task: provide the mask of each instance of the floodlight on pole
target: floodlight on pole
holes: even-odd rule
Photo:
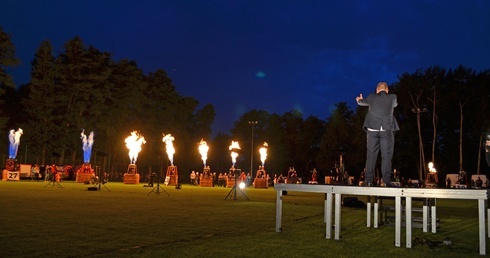
[[[258,121],[248,121],[248,122],[251,126],[251,156],[250,171],[250,175],[253,180],[253,163],[254,143],[253,145],[254,139],[254,128],[258,123]]]

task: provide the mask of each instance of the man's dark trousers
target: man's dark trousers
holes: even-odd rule
[[[390,130],[391,131],[371,131],[367,130],[367,151],[366,170],[366,174],[365,176],[366,182],[374,182],[374,173],[377,157],[380,150],[381,152],[381,170],[383,178],[383,182],[387,184],[391,183],[391,162],[394,150],[394,132]]]

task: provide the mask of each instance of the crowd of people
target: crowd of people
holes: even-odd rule
[[[228,173],[221,173],[211,172],[206,169],[201,173],[194,171],[190,172],[190,186],[197,186],[201,185],[201,181],[204,179],[212,179],[212,186],[223,187],[227,187],[228,182],[233,181],[234,185],[235,175],[235,170],[232,170]],[[238,172],[236,180],[239,182],[244,182],[247,187],[252,185],[252,178],[250,173]]]
[[[345,185],[358,186],[363,186],[366,181],[366,169],[355,175],[346,170],[330,170],[325,177],[325,182],[319,182],[319,172],[315,167],[311,170],[308,176],[302,177],[298,175],[298,173],[294,167],[290,167],[286,174],[275,174],[271,177],[263,170],[258,170],[255,178],[267,178],[269,187],[279,183],[286,183],[299,184],[308,182],[308,184],[320,184],[318,183]],[[390,187],[410,187],[415,188],[426,187],[426,182],[420,180],[403,177],[401,173],[394,168],[389,174],[390,182]],[[234,173],[211,173],[210,175],[213,179],[213,186],[223,187],[227,187],[227,180],[234,179]],[[488,178],[480,176],[468,181],[468,187],[473,188],[483,188],[490,185]],[[199,185],[203,175],[198,172],[192,171],[190,177],[191,181],[190,185]],[[237,180],[241,182],[245,182],[247,186],[254,186],[250,175],[241,172]],[[385,186],[384,178],[375,173],[371,183],[372,186]],[[461,175],[456,183],[459,184],[467,184]],[[448,188],[452,187],[450,179],[445,181]]]

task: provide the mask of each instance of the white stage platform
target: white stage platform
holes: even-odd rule
[[[332,211],[334,211],[335,226],[334,239],[340,240],[341,218],[341,205],[342,195],[358,195],[378,197],[391,197],[395,198],[395,247],[401,247],[402,198],[405,198],[406,226],[406,248],[412,248],[412,198],[441,199],[453,199],[474,200],[478,201],[479,235],[479,239],[480,255],[486,255],[486,238],[485,234],[486,222],[490,216],[490,209],[487,208],[487,219],[485,216],[485,201],[488,201],[488,195],[490,192],[488,189],[448,189],[426,188],[400,188],[368,187],[333,185],[281,184],[275,184],[276,196],[276,232],[282,232],[282,205],[283,191],[288,191],[318,193],[325,194],[324,215],[326,226],[326,238],[331,240],[332,218]],[[371,227],[371,203],[367,202],[367,227]],[[377,203],[374,203],[374,227],[377,227]],[[426,232],[427,226],[427,207],[424,207],[424,232]],[[436,219],[436,207],[432,205],[432,220]],[[436,222],[432,221],[432,232],[436,234]],[[490,220],[488,223],[488,238],[490,238]],[[335,206],[333,206],[333,197],[335,197]]]

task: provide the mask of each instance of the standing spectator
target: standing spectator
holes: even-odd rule
[[[45,174],[44,181],[46,182],[50,180],[51,166],[49,165],[47,165],[45,169]]]
[[[359,186],[360,186],[364,185],[365,181],[365,176],[366,170],[364,167],[364,170],[360,173],[359,180]]]
[[[52,164],[50,173],[51,171],[51,176],[52,176],[51,180],[56,180],[56,182],[60,182],[61,180],[60,174],[58,172],[57,168],[55,164]]]
[[[247,177],[245,173],[246,172],[241,172],[240,176],[240,180],[241,182],[245,182]]]
[[[285,182],[284,178],[282,174],[281,173],[277,179],[277,183],[284,183]]]
[[[252,185],[252,178],[250,173],[247,173],[246,179],[246,183],[247,187]]]
[[[195,181],[196,179],[196,175],[195,171],[192,171],[190,175],[190,184],[192,185],[196,185]]]
[[[214,172],[212,173],[213,181],[213,188],[216,184],[217,186],[218,180],[218,178],[216,173]]]
[[[483,182],[480,177],[478,177],[475,183],[477,189],[478,188],[482,188],[483,184]]]
[[[347,170],[346,169],[343,175],[343,184],[348,185],[349,185],[349,178],[350,176]]]
[[[34,181],[35,176],[34,169],[36,167],[32,166],[31,165],[30,178],[31,176],[31,181]]]
[[[218,178],[218,187],[223,187],[225,183],[225,179],[223,173],[219,173]]]
[[[33,171],[35,179],[38,183],[39,180],[40,174],[40,168],[38,164],[35,164],[34,168],[33,166]]]

